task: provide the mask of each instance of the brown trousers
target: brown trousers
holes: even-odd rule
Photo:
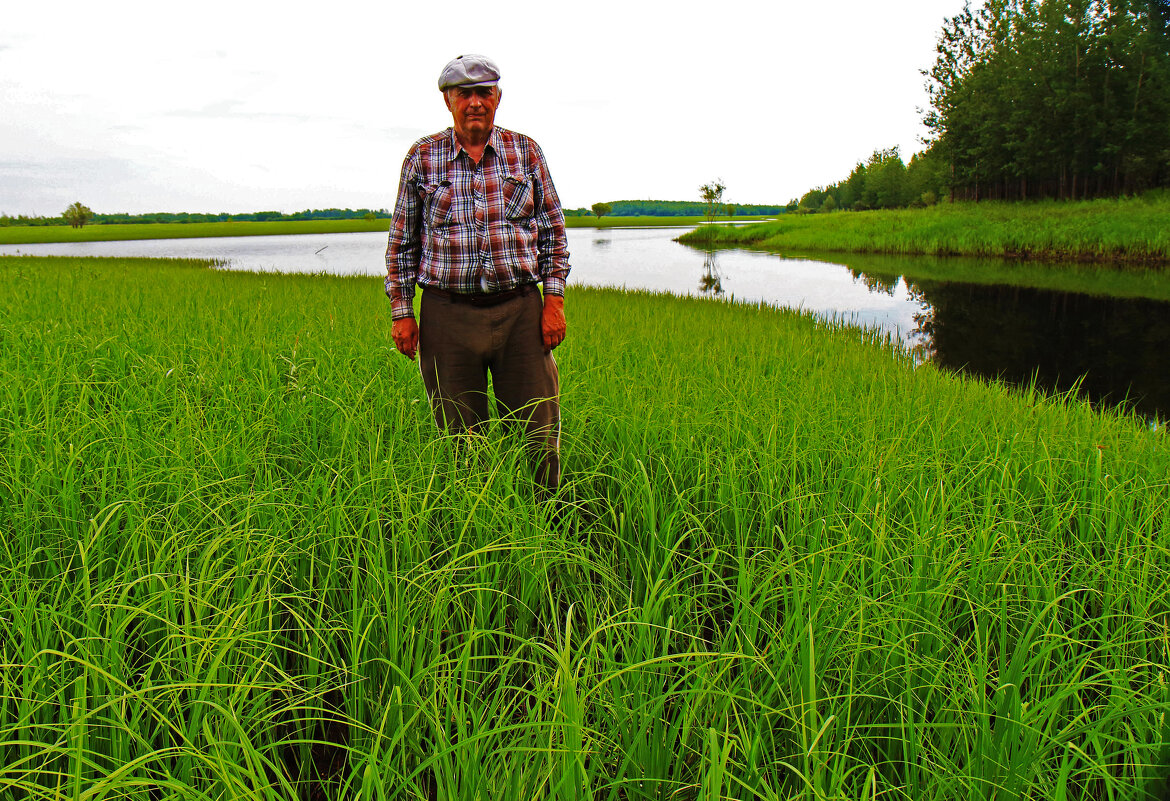
[[[479,306],[423,289],[419,330],[419,362],[423,381],[438,426],[452,433],[477,430],[489,417],[488,380],[489,371],[498,411],[504,420],[523,425],[534,459],[537,488],[552,494],[560,480],[559,441],[560,432],[559,377],[555,358],[544,350],[541,324],[543,309],[541,294],[533,285],[520,295],[492,306]]]

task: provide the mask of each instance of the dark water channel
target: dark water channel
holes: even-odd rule
[[[999,285],[994,286],[914,280],[909,282],[910,292],[923,303],[924,311],[915,317],[923,356],[945,368],[1025,385],[1033,381],[1044,390],[1062,392],[1075,388],[1081,395],[1101,404],[1127,404],[1141,414],[1165,420],[1170,414],[1170,304],[1160,301],[1102,296]]]
[[[913,257],[859,257],[799,259],[740,249],[698,250],[673,241],[688,228],[618,229],[577,228],[568,230],[572,264],[571,284],[624,287],[787,307],[880,331],[896,339],[921,358],[955,371],[1062,392],[1074,389],[1097,404],[1124,403],[1143,415],[1161,420],[1170,419],[1170,303],[1090,294],[1024,288],[1013,284],[1015,266]],[[360,233],[0,246],[0,254],[19,252],[49,255],[162,256],[218,260],[226,269],[369,275],[373,292],[381,291],[376,276],[384,275],[385,233]],[[906,278],[910,275],[1005,275],[1005,283],[996,285]],[[1056,266],[1047,269],[1060,275],[1079,268]]]

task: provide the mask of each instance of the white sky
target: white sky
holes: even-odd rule
[[[575,3],[436,0],[415,2],[222,2],[184,3],[56,0],[7,4],[0,26],[0,213],[55,215],[77,199],[101,213],[165,211],[232,212],[337,207],[392,208],[402,159],[411,141],[451,124],[436,84],[442,65],[461,52],[485,53],[501,66],[503,97],[496,123],[533,136],[543,147],[563,203],[569,209],[619,199],[697,200],[699,184],[722,176],[730,203],[782,203],[816,186],[839,180],[876,148],[899,145],[908,160],[925,132],[917,109],[928,104],[919,70],[930,68],[943,19],[960,11],[963,0],[752,0],[735,4],[584,0]]]

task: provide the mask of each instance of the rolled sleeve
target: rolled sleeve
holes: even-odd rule
[[[393,320],[413,317],[413,299],[419,274],[421,253],[421,205],[417,189],[418,162],[416,150],[412,149],[403,164],[395,207],[388,236],[388,245],[386,253],[386,268],[385,291],[391,302]]]

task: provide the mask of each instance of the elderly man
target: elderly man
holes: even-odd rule
[[[463,54],[443,67],[438,83],[454,126],[415,142],[403,164],[386,257],[386,291],[392,305],[394,343],[402,355],[414,360],[417,350],[423,382],[438,424],[452,432],[475,431],[488,416],[487,375],[491,374],[496,403],[502,416],[522,423],[535,456],[537,487],[545,494],[554,493],[559,482],[559,377],[552,351],[567,335],[562,296],[569,269],[563,214],[543,154],[532,138],[493,125],[500,99],[499,68],[487,57]],[[415,323],[412,301],[416,285],[423,289],[419,325]]]

